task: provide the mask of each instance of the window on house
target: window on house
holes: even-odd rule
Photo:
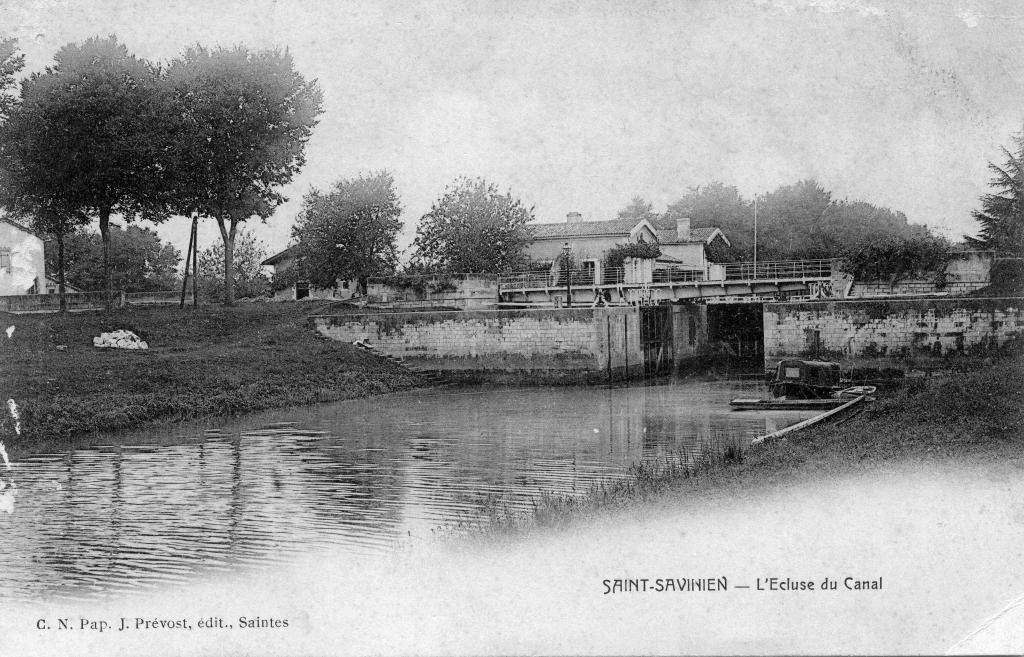
[[[342,286],[343,289],[348,290],[349,288],[349,282],[350,281],[347,280],[343,281]]]
[[[296,300],[302,299],[308,297],[310,292],[310,286],[308,282],[297,282],[296,285]]]
[[[12,269],[11,252],[9,248],[0,248],[0,269],[5,270],[10,273]]]

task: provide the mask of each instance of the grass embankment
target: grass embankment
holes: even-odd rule
[[[528,515],[511,511],[496,499],[486,511],[488,517],[477,527],[487,536],[565,526],[601,513],[632,508],[732,486],[747,489],[804,475],[809,471],[819,475],[837,474],[860,468],[879,467],[902,461],[951,461],[977,459],[1024,462],[1024,357],[1019,355],[984,368],[943,378],[908,380],[903,389],[880,398],[855,415],[850,415],[791,434],[786,439],[742,452],[709,451],[696,455],[684,455],[680,464],[635,466],[625,479],[597,487],[584,497],[542,496]]]
[[[60,447],[72,436],[128,429],[155,421],[170,422],[373,395],[417,386],[418,380],[403,369],[348,345],[318,337],[308,324],[308,316],[320,308],[314,303],[263,303],[224,307],[123,309],[107,314],[101,312],[37,315],[0,314],[1,328],[15,327],[11,338],[0,332],[0,394],[3,400],[14,399],[21,414],[21,435],[14,440],[10,417],[5,413],[1,429],[9,451],[21,454]],[[150,344],[147,351],[94,348],[93,337],[117,329],[131,330]]]

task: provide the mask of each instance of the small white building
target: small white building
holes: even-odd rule
[[[273,300],[280,301],[310,299],[345,300],[350,299],[358,293],[358,280],[338,280],[333,288],[318,288],[305,281],[299,280],[283,290],[275,290],[273,294]],[[294,245],[264,260],[260,265],[273,267],[275,275],[284,273],[294,265],[295,261]]]
[[[30,229],[6,217],[0,217],[0,296],[34,294],[44,293],[46,283],[44,241],[42,237]]]

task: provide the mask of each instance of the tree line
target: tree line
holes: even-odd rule
[[[917,276],[941,271],[953,256],[954,245],[925,226],[911,223],[903,213],[858,200],[837,199],[815,180],[803,180],[752,198],[744,198],[736,187],[717,182],[691,188],[659,214],[652,203],[637,195],[616,214],[619,219],[647,219],[663,228],[689,217],[692,228],[713,227],[721,228],[731,244],[713,243],[711,261],[741,262],[754,260],[754,212],[757,207],[757,260],[843,259],[853,275],[864,280]],[[358,279],[365,285],[366,277],[394,274],[399,268],[395,240],[401,228],[399,219],[402,210],[392,177],[386,171],[337,182],[328,192],[313,191],[307,197],[291,233],[298,262],[279,283],[283,286],[302,278],[324,288],[340,279]],[[410,260],[401,273],[505,273],[552,264],[530,262],[527,254],[535,212],[510,193],[483,179],[458,178],[445,191],[418,223]],[[979,237],[964,237],[967,247],[997,251],[1000,256],[1023,257],[1021,209],[1024,205],[1021,173],[1024,169],[1024,137],[1014,136],[1015,150],[1003,149],[1008,162],[1002,166],[992,164],[994,193],[981,198],[983,210],[973,213],[982,226]],[[608,252],[619,260],[633,251],[625,244]]]
[[[304,149],[323,107],[319,86],[297,72],[289,51],[193,46],[168,63],[150,62],[133,54],[113,36],[66,45],[56,53],[52,64],[16,83],[25,61],[14,40],[0,40],[0,206],[54,239],[62,309],[66,266],[65,238],[81,226],[97,224],[102,245],[103,285],[109,310],[113,288],[111,218],[117,216],[127,223],[142,218],[159,224],[173,216],[210,219],[217,224],[223,244],[224,302],[230,305],[234,298],[233,252],[241,224],[254,218],[265,219],[285,200],[280,191],[304,165]]]
[[[261,293],[259,244],[241,226],[254,218],[267,219],[285,199],[279,190],[303,167],[305,146],[323,108],[319,86],[297,72],[289,51],[191,46],[169,62],[151,62],[134,55],[113,36],[63,46],[50,66],[17,82],[25,62],[13,40],[0,40],[0,206],[54,238],[49,256],[63,292],[65,272],[71,272],[77,285],[106,289],[108,305],[116,282],[120,288],[166,286],[181,254],[162,247],[154,232],[111,223],[112,216],[129,223],[140,218],[159,223],[175,216],[211,220],[218,226],[222,242],[200,256],[211,289],[230,305],[238,285],[246,296]],[[401,268],[397,242],[403,209],[393,176],[380,170],[307,192],[291,232],[296,265],[280,273],[272,284],[280,288],[301,279],[323,288],[354,278],[364,289],[368,277],[397,273],[511,272],[528,268],[534,209],[487,179],[463,177],[454,180],[419,220],[408,264]],[[846,258],[861,277],[899,276],[937,268],[949,255],[951,244],[899,212],[857,200],[839,200],[814,180],[803,180],[748,199],[722,181],[689,188],[659,214],[648,200],[635,196],[618,214],[618,218],[648,219],[666,226],[687,217],[694,227],[721,227],[731,245],[713,245],[712,261],[750,261],[754,256],[753,215],[757,209],[757,260]],[[993,194],[984,195],[974,216],[982,229],[969,245],[1024,258],[1024,130],[1003,151],[1005,163],[991,165]],[[130,253],[144,253],[142,268],[131,262]],[[98,237],[81,229],[98,226]]]

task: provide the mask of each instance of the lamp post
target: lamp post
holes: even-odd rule
[[[566,290],[567,292],[566,303],[567,308],[571,306],[571,261],[570,263],[571,254],[570,244],[566,242],[563,247],[562,252],[562,257],[566,272]]]

